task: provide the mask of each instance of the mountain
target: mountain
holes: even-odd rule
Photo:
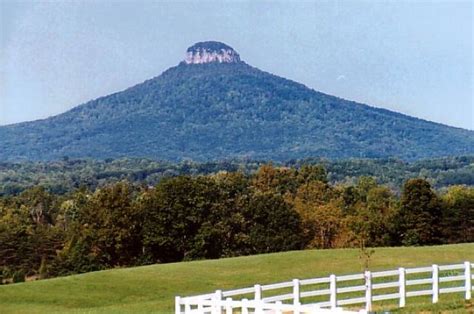
[[[229,46],[218,42],[201,42],[187,49],[184,61],[154,78],[120,92],[90,101],[62,114],[46,119],[0,127],[0,161],[60,159],[64,156],[100,158],[133,157],[147,157],[171,161],[191,159],[197,161],[238,158],[285,160],[310,157],[345,158],[356,157],[396,157],[407,160],[434,157],[474,154],[474,132],[435,123],[323,94],[298,83],[264,72],[245,63],[236,51]]]

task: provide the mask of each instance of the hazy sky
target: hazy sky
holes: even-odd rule
[[[37,2],[0,0],[0,125],[48,117],[65,111],[88,100],[121,90],[155,76],[182,61],[187,47],[198,41],[213,40],[223,41],[234,48],[246,62],[263,70],[297,81],[322,92],[454,126],[474,129],[473,78],[473,1],[318,1],[314,2],[198,1],[190,2],[128,1],[81,1]]]

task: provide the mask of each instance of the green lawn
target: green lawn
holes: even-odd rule
[[[50,313],[54,312],[89,313],[107,312],[114,313],[173,313],[175,295],[185,296],[194,294],[211,292],[217,289],[227,289],[250,286],[256,283],[273,283],[299,278],[326,276],[332,273],[339,275],[358,272],[362,269],[358,257],[358,251],[353,249],[340,249],[336,250],[308,250],[215,260],[188,262],[103,271],[47,280],[0,286],[0,313]],[[410,267],[427,265],[456,263],[468,260],[474,262],[474,243],[458,245],[423,247],[393,248],[378,248],[371,259],[371,270],[385,270],[401,267]],[[454,295],[441,295],[439,304],[435,306],[430,305],[429,298],[407,299],[407,312],[418,312],[424,310],[431,312],[468,312],[473,310],[472,303],[463,301],[461,293]],[[389,304],[383,308],[391,308]]]

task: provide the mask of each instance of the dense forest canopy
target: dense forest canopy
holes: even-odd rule
[[[383,109],[372,107],[321,93],[295,82],[267,73],[241,62],[231,63],[182,64],[169,69],[159,76],[120,92],[93,100],[62,114],[46,119],[0,127],[0,160],[7,161],[30,160],[56,160],[64,156],[76,158],[112,158],[135,157],[175,161],[192,160],[202,162],[220,160],[227,158],[281,161],[319,156],[333,159],[362,158],[385,158],[394,157],[406,160],[474,154],[474,131],[446,126]]]
[[[453,185],[437,191],[426,178],[411,178],[400,184],[398,193],[372,176],[362,176],[340,183],[331,181],[324,165],[295,162],[293,166],[266,164],[225,164],[231,170],[221,171],[223,167],[213,164],[186,164],[174,165],[175,175],[186,170],[187,174],[165,176],[155,184],[140,180],[128,181],[135,168],[122,170],[126,177],[115,176],[113,180],[78,187],[68,186],[66,190],[47,189],[40,185],[23,186],[21,193],[0,196],[0,268],[1,282],[20,281],[28,277],[43,278],[110,268],[244,255],[311,248],[368,247],[404,245],[425,245],[474,241],[474,187],[465,185]],[[52,164],[18,164],[17,168],[8,166],[16,171],[31,171],[40,167],[52,167],[56,172],[79,163],[89,178],[97,176],[96,170],[110,171],[110,165],[141,165],[144,172],[148,168],[143,165],[154,165],[152,161],[128,160],[98,162],[65,160]],[[463,169],[471,165],[472,158],[429,161],[421,169],[419,164],[399,164],[407,169],[437,172],[443,164],[444,170]],[[358,165],[370,165],[376,161],[353,161]],[[393,164],[397,161],[383,161],[379,166],[386,171],[386,163]],[[72,171],[63,178],[73,178]]]
[[[63,194],[82,186],[92,189],[123,180],[139,184],[154,186],[164,178],[180,175],[202,175],[214,173],[221,171],[241,171],[246,174],[253,174],[265,161],[239,160],[201,163],[189,162],[174,163],[149,159],[132,158],[97,160],[74,159],[65,157],[61,160],[50,162],[0,162],[0,195],[14,195],[20,193],[28,188],[40,185],[50,192],[56,194]],[[354,184],[360,176],[372,176],[378,183],[387,185],[390,189],[399,194],[401,185],[408,179],[418,177],[428,180],[433,187],[437,189],[457,184],[474,185],[474,156],[465,156],[422,160],[415,162],[406,162],[395,159],[366,159],[332,160],[316,158],[283,162],[273,162],[275,166],[300,168],[303,164],[318,165],[324,166],[327,171],[327,178],[331,184],[339,183]]]

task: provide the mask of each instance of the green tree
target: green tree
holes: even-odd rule
[[[121,182],[99,189],[91,195],[84,190],[78,191],[73,199],[69,202],[63,203],[60,225],[67,226],[67,240],[59,256],[59,267],[70,272],[81,272],[99,269],[107,267],[135,265],[142,251],[141,238],[141,229],[142,219],[139,206],[134,203],[133,188],[126,182]]]
[[[326,169],[321,165],[313,165],[305,164],[299,169],[298,169],[296,178],[299,185],[306,184],[313,181],[319,181],[324,183],[328,183]]]
[[[247,224],[246,229],[249,238],[248,243],[248,254],[252,254],[274,252],[301,249],[305,246],[305,241],[301,227],[301,221],[299,216],[284,200],[281,196],[268,193],[264,194],[256,194],[251,196],[244,207],[244,217]]]
[[[401,205],[396,220],[396,228],[398,232],[398,240],[405,245],[426,245],[440,243],[441,238],[440,235],[441,212],[440,203],[438,198],[431,188],[430,184],[425,179],[410,179],[404,184],[401,199]]]
[[[44,187],[40,186],[36,186],[25,191],[19,196],[19,201],[24,205],[28,207],[31,218],[35,224],[54,224],[54,219],[57,212],[56,207],[54,203],[55,198],[51,194],[46,191]]]
[[[111,186],[100,189],[92,196],[88,205],[84,208],[83,213],[82,220],[94,234],[96,238],[95,249],[100,252],[107,266],[116,266],[133,264],[134,259],[139,255],[142,249],[140,235],[141,231],[142,217],[139,207],[134,204],[132,187],[126,182],[121,182]]]
[[[258,170],[253,177],[252,181],[252,185],[258,192],[265,193],[269,192],[274,193],[281,195],[285,195],[287,193],[291,194],[295,192],[297,187],[298,183],[295,177],[295,169],[284,167],[276,167],[270,163],[261,166]]]
[[[443,232],[445,240],[449,243],[474,242],[474,188],[465,186],[451,186],[448,190],[442,197],[443,206],[444,210],[443,215]]]
[[[294,202],[294,208],[299,214],[302,220],[303,231],[304,235],[308,240],[308,246],[311,248],[331,248],[337,246],[339,236],[343,233],[344,225],[342,209],[342,204],[339,199],[334,193],[333,189],[325,183],[320,181],[313,181],[303,185],[298,190]]]
[[[153,190],[146,193],[143,197],[142,205],[144,214],[143,235],[144,252],[153,262],[171,262],[189,259],[220,256],[220,252],[215,252],[217,246],[221,245],[219,237],[211,227],[213,221],[205,221],[210,217],[215,217],[218,210],[217,204],[220,198],[220,194],[215,183],[211,179],[203,177],[194,178],[183,176],[164,180]],[[210,247],[214,247],[211,253]]]
[[[24,195],[33,195],[39,190],[35,189],[32,191],[26,191],[21,196],[13,198],[8,202],[0,206],[0,267],[8,268],[12,271],[22,271],[28,275],[34,275],[38,273],[42,260],[49,263],[53,261],[56,257],[56,251],[62,248],[63,240],[63,234],[62,230],[46,222],[44,218],[47,212],[32,214],[31,205],[33,202]]]

